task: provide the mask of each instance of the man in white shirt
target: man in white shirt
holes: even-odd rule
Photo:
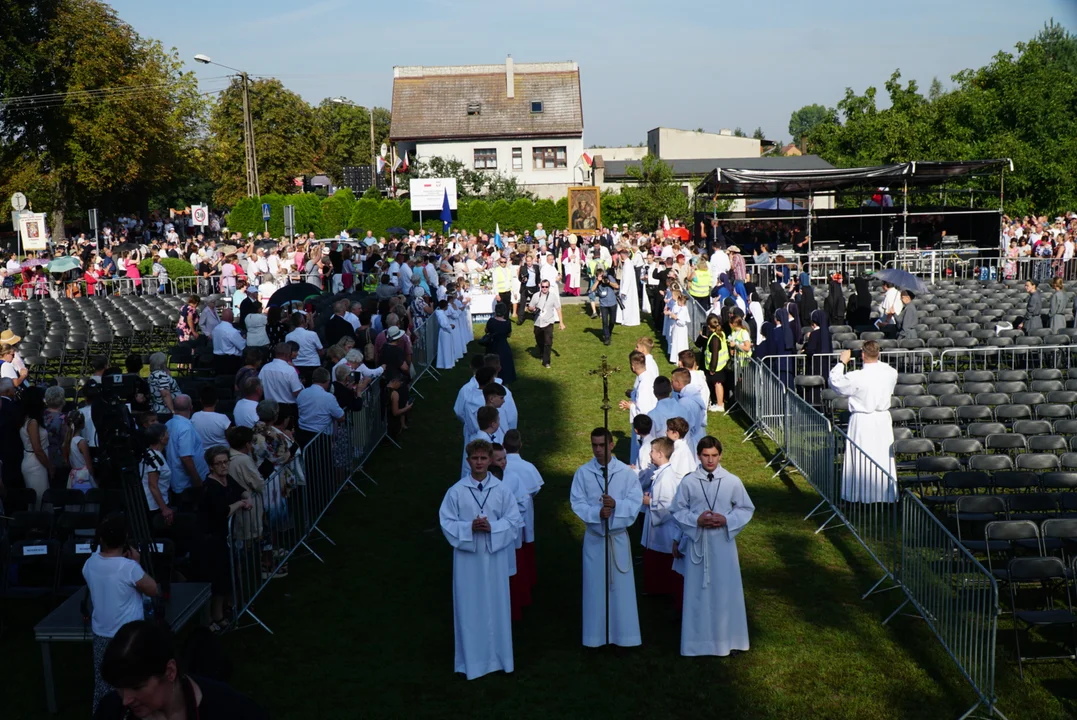
[[[352,303],[348,311],[346,311],[342,317],[350,323],[354,331],[358,331],[360,325],[359,316],[362,310],[362,304],[358,301]]]
[[[264,394],[265,399],[276,401],[279,407],[278,418],[282,419],[287,417],[298,418],[296,398],[303,389],[297,370],[290,364],[291,348],[287,343],[278,343],[273,349],[273,360],[263,366],[260,371],[258,378],[261,382],[261,390]]]
[[[269,264],[265,254],[264,248],[257,248],[254,256],[251,260],[252,275],[251,282],[256,283],[264,282],[268,279],[266,277],[270,272]]]
[[[321,439],[329,439],[333,431],[333,422],[343,422],[345,412],[340,407],[335,398],[328,390],[330,379],[328,370],[318,367],[313,371],[311,385],[298,394],[297,401],[299,416],[296,439],[304,448],[317,437]]]
[[[534,332],[536,343],[542,355],[542,363],[545,368],[550,368],[550,358],[553,341],[553,323],[557,322],[561,330],[565,330],[559,296],[555,291],[551,291],[551,283],[544,279],[539,286],[539,291],[532,296],[528,305],[528,311],[535,311],[535,321]]]
[[[218,400],[218,393],[215,385],[208,385],[203,387],[199,394],[203,409],[192,414],[191,420],[197,434],[201,437],[204,447],[208,448],[219,445],[228,445],[224,432],[233,424],[226,415],[216,412],[216,407]]]
[[[215,369],[217,375],[234,376],[242,364],[242,355],[247,343],[233,323],[233,311],[229,308],[221,312],[221,322],[213,331],[212,341]]]
[[[258,422],[257,407],[263,396],[263,386],[258,377],[248,377],[244,382],[241,391],[244,397],[236,402],[233,412],[236,425],[242,427],[252,427]]]
[[[293,321],[296,321],[296,328],[285,336],[285,340],[297,343],[299,348],[298,354],[294,361],[294,366],[298,371],[305,386],[311,382],[311,376],[314,370],[319,367],[324,350],[319,336],[309,328],[311,315],[297,313],[299,318],[293,315]]]

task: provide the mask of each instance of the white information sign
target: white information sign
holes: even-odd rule
[[[409,180],[411,211],[421,211],[425,212],[442,210],[446,191],[448,192],[449,206],[451,210],[457,210],[457,187],[455,178],[422,178]]]
[[[45,213],[33,213],[21,212],[19,219],[20,229],[23,251],[32,251],[45,250],[47,246],[47,238],[46,217]]]

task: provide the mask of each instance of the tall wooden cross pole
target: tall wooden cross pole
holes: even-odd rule
[[[590,371],[591,375],[600,375],[603,383],[603,399],[601,407],[603,411],[604,440],[607,444],[606,451],[607,456],[606,463],[602,465],[604,486],[603,495],[608,495],[609,489],[609,463],[612,458],[612,446],[608,439],[610,435],[609,426],[609,413],[611,406],[608,390],[609,377],[613,374],[619,372],[619,368],[608,366],[607,356],[601,355],[601,366]],[[610,641],[610,620],[609,616],[611,572],[610,563],[609,530],[609,523],[608,518],[603,518],[605,585],[605,614],[606,646]]]

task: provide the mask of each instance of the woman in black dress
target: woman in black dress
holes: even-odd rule
[[[228,542],[228,531],[229,519],[237,512],[250,511],[253,506],[248,494],[228,473],[230,459],[228,446],[215,446],[205,452],[205,460],[210,469],[204,484],[204,492],[202,498],[202,518],[206,531],[205,571],[212,585],[211,606],[211,629],[217,632],[226,628],[229,623],[224,616],[225,600],[231,592],[231,579]]]
[[[498,303],[495,308],[494,317],[488,321],[485,330],[486,335],[491,339],[487,347],[487,353],[498,354],[501,365],[501,370],[499,376],[503,383],[510,384],[516,380],[516,373],[511,348],[508,341],[512,331],[512,324],[508,319],[508,307],[503,303]]]

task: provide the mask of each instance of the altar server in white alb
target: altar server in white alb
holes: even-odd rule
[[[829,385],[839,396],[848,397],[851,416],[847,436],[856,449],[846,442],[842,479],[842,500],[867,503],[894,502],[898,499],[895,485],[896,469],[893,447],[894,442],[892,420],[889,410],[891,397],[897,381],[897,372],[886,363],[880,361],[880,347],[876,341],[866,341],[862,347],[863,369],[848,372],[847,367],[852,358],[850,350],[842,351],[838,363],[830,372]]]
[[[444,535],[453,548],[453,589],[455,652],[455,672],[464,673],[469,680],[496,671],[512,672],[514,668],[512,640],[509,578],[510,554],[515,554],[515,541],[522,524],[516,497],[488,471],[491,455],[491,444],[484,441],[475,441],[468,446],[469,472],[447,491],[439,511],[440,524]]]
[[[657,401],[653,391],[654,381],[658,376],[657,371],[652,372],[646,362],[647,356],[635,349],[629,355],[630,367],[636,378],[633,388],[629,391],[627,400],[620,401],[619,406],[622,410],[629,410],[629,423],[633,424],[637,415],[646,414],[655,408]],[[634,464],[639,450],[638,439],[634,433],[631,439],[630,457]]]
[[[735,538],[753,517],[754,507],[740,479],[719,466],[723,447],[717,437],[705,436],[697,446],[700,468],[682,478],[672,504],[672,512],[681,532],[677,550],[685,556],[683,563],[684,574],[681,654],[685,656],[726,655],[749,649],[748,627],[739,560]]]
[[[458,358],[456,354],[456,345],[454,341],[455,325],[450,316],[447,301],[443,300],[438,303],[435,315],[439,324],[437,355],[435,364],[437,369],[451,369],[455,364]]]
[[[642,505],[642,491],[636,475],[628,466],[612,456],[612,434],[604,428],[595,428],[590,435],[594,458],[575,472],[569,500],[574,513],[587,525],[583,543],[583,611],[582,638],[584,647],[597,647],[606,644],[606,613],[605,608],[607,583],[604,529],[603,520],[608,520],[609,535],[609,642],[621,646],[639,646],[641,642],[633,570],[633,559],[627,529],[635,520]],[[609,487],[606,494],[603,466],[608,466]]]

